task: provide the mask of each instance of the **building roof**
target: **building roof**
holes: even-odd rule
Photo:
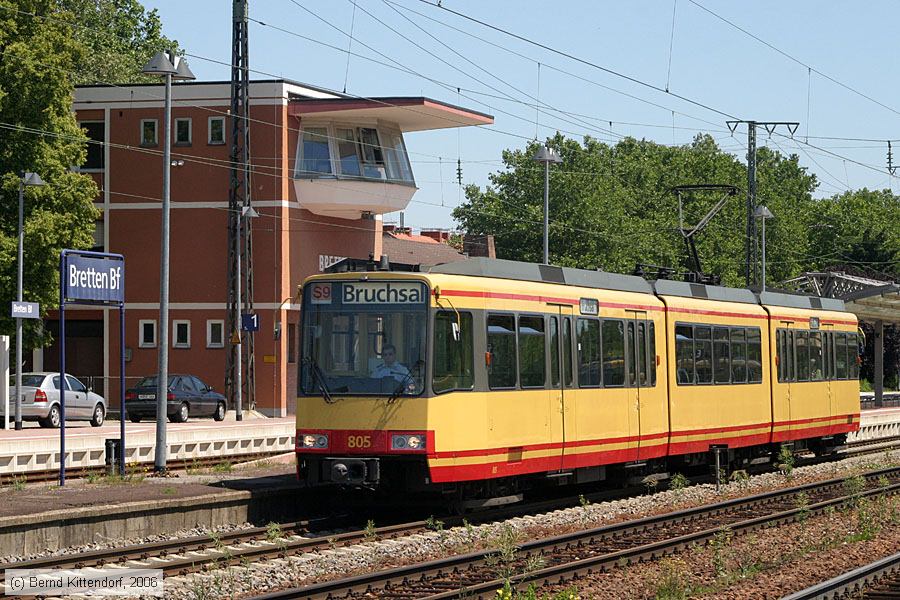
[[[298,98],[291,102],[288,110],[290,115],[304,117],[343,118],[354,120],[371,118],[384,120],[396,123],[403,132],[493,124],[494,120],[493,116],[425,97],[375,97],[371,98]]]
[[[410,264],[420,264],[431,265],[456,262],[466,260],[467,257],[448,244],[441,243],[431,238],[418,235],[390,233],[386,232],[383,235],[382,255],[388,256],[391,262]]]

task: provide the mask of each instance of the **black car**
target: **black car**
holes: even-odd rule
[[[224,421],[226,410],[226,398],[192,375],[170,375],[168,379],[167,416],[172,422],[186,422],[190,416],[211,416],[217,421]],[[127,416],[133,422],[140,422],[143,417],[156,417],[157,409],[157,376],[144,377],[134,388],[127,390],[125,398]]]

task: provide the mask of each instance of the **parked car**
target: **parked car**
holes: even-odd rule
[[[42,427],[59,428],[61,421],[60,396],[60,374],[56,372],[32,372],[22,374],[20,391],[22,419],[26,421],[38,421]],[[65,415],[67,421],[90,421],[92,426],[98,427],[103,424],[107,410],[107,405],[105,399],[88,388],[76,378],[67,374],[66,379]],[[14,415],[15,375],[10,378],[11,395],[9,419]]]
[[[226,409],[226,398],[194,376],[175,374],[168,377],[167,416],[172,422],[186,422],[190,416],[211,416],[217,421],[224,421]],[[144,378],[133,388],[126,391],[125,399],[127,416],[133,422],[140,422],[142,418],[155,418],[157,413],[157,402],[158,380],[157,376],[149,376]]]

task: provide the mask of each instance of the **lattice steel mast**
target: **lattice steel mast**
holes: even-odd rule
[[[255,377],[253,343],[253,334],[241,331],[241,312],[250,313],[253,309],[253,288],[252,243],[249,221],[241,217],[251,206],[249,115],[248,0],[233,0],[233,34],[232,41],[230,189],[229,197],[227,285],[228,295],[226,329],[229,336],[225,378],[226,396],[234,408],[255,408]]]

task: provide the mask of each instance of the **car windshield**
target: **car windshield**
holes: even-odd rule
[[[156,388],[158,384],[157,385],[158,377],[156,376],[149,376],[140,380],[135,387],[147,387]],[[170,376],[168,380],[169,384],[168,387],[172,387],[176,376]]]
[[[46,376],[45,375],[27,374],[23,373],[21,379],[21,386],[40,387],[44,380]],[[16,383],[16,377],[13,375],[10,379],[10,386],[14,387]]]
[[[303,324],[303,360],[301,364],[301,390],[306,395],[418,395],[423,391],[427,295],[427,289],[423,283],[416,281],[317,282],[306,285]]]

